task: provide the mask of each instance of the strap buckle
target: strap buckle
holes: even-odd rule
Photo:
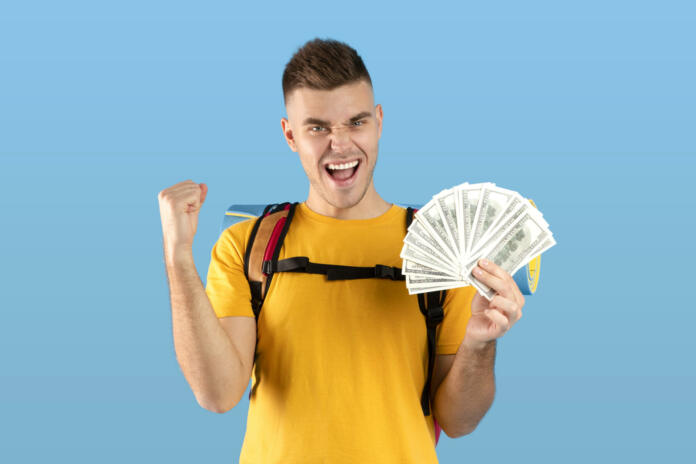
[[[394,269],[393,267],[377,264],[375,267],[375,277],[382,278],[388,278],[394,280],[395,276]]]
[[[435,326],[441,322],[444,318],[444,311],[441,305],[436,307],[428,308],[427,311],[426,320],[428,327]]]
[[[273,268],[272,264],[273,264],[272,260],[264,260],[262,264],[262,271],[264,275],[269,276],[272,272],[273,274]]]

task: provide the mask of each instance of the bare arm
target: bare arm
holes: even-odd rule
[[[459,348],[448,372],[437,389],[433,403],[435,415],[443,430],[448,436],[455,438],[471,433],[489,409],[493,401],[495,393],[494,367],[496,348],[496,341],[492,340],[480,348],[472,348],[463,342]]]
[[[443,429],[450,436],[462,436],[473,431],[492,404],[495,394],[494,366],[495,362],[497,339],[507,332],[522,316],[522,310],[525,300],[512,276],[494,262],[482,259],[473,272],[481,282],[493,289],[496,293],[490,301],[476,291],[471,303],[471,313],[463,340],[459,347],[451,367],[436,394],[435,408]]]
[[[161,191],[158,195],[163,232],[164,255],[171,300],[173,336],[177,360],[199,404],[206,409],[216,412],[224,412],[234,407],[242,397],[250,378],[256,341],[256,323],[253,317],[238,317],[222,318],[218,320],[195,267],[192,251],[192,244],[197,228],[198,214],[207,194],[207,185],[186,180]]]
[[[192,253],[183,253],[165,260],[170,290],[172,313],[173,338],[177,360],[198,402],[203,408],[220,413],[225,412],[238,404],[249,383],[253,358],[244,360],[218,319],[209,300],[195,266]],[[253,343],[255,346],[255,320],[246,316],[242,322],[253,323]],[[239,343],[247,343],[250,341],[241,339]]]

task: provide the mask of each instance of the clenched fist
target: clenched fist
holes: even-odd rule
[[[197,228],[198,214],[207,194],[207,185],[203,183],[198,184],[190,180],[186,180],[160,191],[158,195],[163,234],[165,253],[171,254],[181,250],[191,250]]]

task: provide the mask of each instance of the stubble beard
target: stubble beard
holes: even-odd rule
[[[355,206],[361,202],[365,196],[372,182],[374,169],[376,165],[376,161],[374,165],[368,169],[367,178],[363,187],[362,191],[359,196],[355,201],[351,201],[347,204],[337,204],[331,199],[329,195],[322,195],[323,199],[329,204],[333,207],[339,209],[346,209],[351,208]],[[339,198],[343,198],[348,199],[346,196],[339,195]],[[361,164],[360,169],[364,168]],[[352,196],[349,193],[348,197]]]

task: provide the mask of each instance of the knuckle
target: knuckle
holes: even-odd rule
[[[510,322],[508,318],[504,316],[502,318],[503,320],[502,324],[501,324],[504,331],[505,331],[509,330],[510,326]]]

